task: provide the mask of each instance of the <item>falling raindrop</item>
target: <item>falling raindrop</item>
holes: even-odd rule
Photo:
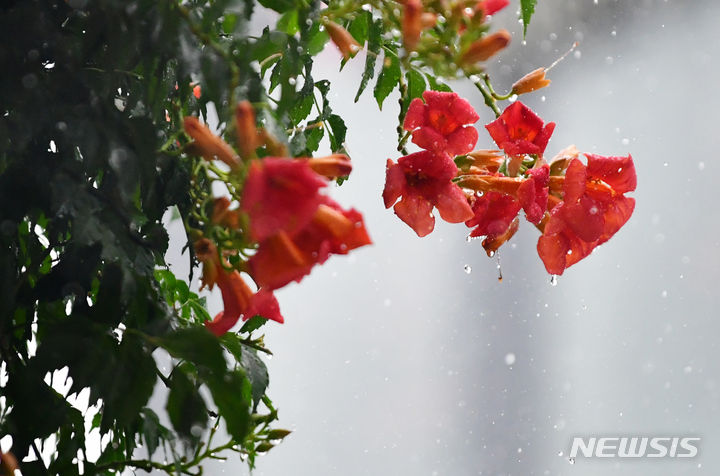
[[[466,274],[470,274],[472,271],[471,265],[467,264],[465,265],[464,266],[464,270]]]
[[[516,360],[516,357],[514,353],[508,353],[507,355],[506,353],[504,360],[506,365],[510,366],[514,364]]]
[[[570,457],[569,459],[568,457],[568,462],[571,464],[575,464],[575,459],[574,457]]]
[[[558,278],[558,276],[556,275],[551,275],[550,280],[550,284],[553,286],[557,286]]]
[[[501,282],[503,281],[502,269],[501,268],[500,255],[498,254],[496,258],[497,260],[497,267],[496,265],[498,272],[498,281]]]

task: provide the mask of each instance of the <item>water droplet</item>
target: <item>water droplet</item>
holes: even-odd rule
[[[561,451],[558,453],[559,458],[560,457],[562,457],[564,453]]]
[[[612,31],[611,32],[611,36],[615,37],[617,36],[617,32],[614,30]]]
[[[582,55],[581,51],[577,50],[573,53],[573,57],[576,59],[580,59]]]
[[[470,265],[466,264],[465,266],[464,264],[464,270],[466,274],[470,274],[472,271],[472,269]]]
[[[669,163],[668,162],[664,162],[663,165],[664,167],[668,167]]]
[[[568,462],[571,464],[575,464],[575,459],[574,457],[570,457],[569,459],[568,457]]]
[[[702,161],[698,163],[698,170],[702,171],[703,169],[704,171],[705,166],[704,161],[703,163]]]
[[[661,293],[661,297],[666,298],[667,298],[668,294],[667,290],[663,290]]]
[[[498,271],[498,281],[501,282],[502,282],[503,278],[502,272],[500,259],[500,255],[498,253],[497,258],[497,265],[496,267]]]
[[[504,360],[506,365],[510,366],[514,364],[516,360],[516,357],[514,353],[509,353],[505,355]]]
[[[623,138],[621,141],[622,145],[629,145],[630,141],[628,138]]]
[[[551,275],[550,279],[550,283],[552,286],[556,286],[558,282],[558,276],[556,275]]]
[[[489,257],[493,257],[495,255],[495,251],[490,251],[488,254]]]

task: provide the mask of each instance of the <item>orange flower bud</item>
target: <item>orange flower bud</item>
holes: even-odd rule
[[[512,85],[512,93],[519,95],[531,92],[545,87],[549,85],[551,81],[545,77],[546,68],[538,68],[524,76]]]
[[[8,452],[9,453],[0,453],[0,476],[11,476],[15,474],[15,470],[19,468],[18,463],[16,457],[12,453]]]
[[[265,145],[268,156],[279,157],[286,157],[289,155],[288,150],[286,145],[279,141],[271,134],[265,129],[261,128],[258,133],[258,137],[261,144]]]
[[[482,192],[493,191],[499,192],[508,195],[516,196],[518,188],[522,182],[522,179],[504,176],[484,175],[472,175],[468,176],[463,176],[457,183],[460,187]]]
[[[510,42],[511,36],[508,31],[504,29],[485,36],[473,42],[460,57],[460,64],[469,65],[487,60],[506,47]]]
[[[420,0],[406,0],[404,7],[404,12],[402,24],[404,48],[408,51],[414,51],[420,38],[422,27],[422,20],[423,8]]]
[[[348,31],[341,26],[331,21],[329,21],[324,25],[331,39],[340,51],[344,58],[347,60],[355,56],[361,48],[361,46],[352,36]]]
[[[233,168],[239,166],[239,161],[233,149],[224,141],[219,137],[212,133],[206,125],[201,123],[196,117],[189,116],[184,119],[184,127],[185,131],[194,141],[192,150],[210,162],[216,158]]]
[[[467,156],[472,159],[472,166],[492,172],[496,172],[500,167],[504,160],[504,154],[499,150],[478,150],[468,153]]]
[[[560,151],[550,162],[550,175],[561,175],[565,170],[568,166],[571,161],[579,156],[579,150],[573,145],[571,145],[566,148]]]
[[[437,14],[432,13],[428,12],[424,12],[421,16],[421,23],[422,29],[432,28],[436,25],[437,21]]]
[[[506,242],[514,236],[519,227],[519,218],[515,217],[508,228],[503,234],[496,236],[488,236],[483,240],[482,245],[489,257],[494,256],[495,252]]]
[[[201,289],[207,286],[212,289],[217,281],[220,266],[217,249],[214,243],[210,240],[206,238],[201,238],[194,243],[194,249],[197,259],[203,264],[202,279],[202,285]]]
[[[329,232],[336,238],[341,238],[351,232],[354,227],[354,223],[350,219],[346,217],[339,211],[327,205],[320,204],[313,218],[313,222],[321,226]]]
[[[313,171],[330,179],[342,177],[346,177],[352,172],[352,164],[349,157],[344,154],[335,154],[325,157],[311,158],[307,159],[310,166]]]
[[[235,118],[237,138],[237,143],[241,152],[241,156],[245,159],[250,159],[255,157],[255,151],[259,145],[258,134],[256,126],[256,119],[254,110],[250,102],[246,100],[237,104],[235,111]]]
[[[211,223],[222,225],[234,229],[239,227],[239,218],[237,210],[230,210],[229,208],[231,204],[230,200],[226,197],[216,198],[213,205],[213,210],[211,218]]]

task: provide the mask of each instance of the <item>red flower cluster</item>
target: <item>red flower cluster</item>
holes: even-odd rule
[[[350,173],[352,166],[347,156],[336,154],[328,157],[294,159],[270,157],[249,160],[239,208],[231,209],[231,201],[225,197],[214,199],[209,226],[241,231],[247,239],[257,244],[257,250],[238,267],[248,273],[259,289],[253,292],[240,273],[229,264],[209,238],[201,238],[195,242],[195,254],[203,264],[203,283],[211,288],[217,284],[222,294],[225,309],[205,324],[209,330],[219,336],[231,329],[240,318],[246,320],[257,315],[282,323],[283,319],[273,291],[293,281],[299,281],[310,272],[314,265],[324,263],[331,254],[346,254],[351,250],[371,243],[360,213],[353,209],[346,210],[319,191],[329,183],[327,177],[343,177]],[[209,160],[219,158],[237,170],[243,165],[230,146],[193,118],[186,118],[186,131],[195,141],[189,149]],[[259,135],[255,129],[254,113],[248,104],[240,104],[236,116],[239,135],[243,140],[243,158],[256,157],[255,149]]]
[[[346,254],[351,250],[371,243],[360,213],[353,209],[345,210],[330,198],[319,193],[319,189],[328,183],[324,178],[312,170],[308,161],[269,157],[251,164],[240,207],[249,216],[251,237],[259,243],[257,251],[248,261],[250,275],[261,288],[274,289],[282,287],[292,281],[299,281],[310,272],[313,266],[325,262],[331,254]]]
[[[627,222],[634,208],[634,200],[624,195],[636,188],[636,175],[631,157],[605,157],[587,154],[587,166],[580,161],[574,148],[568,149],[549,163],[544,160],[543,154],[554,129],[555,123],[546,123],[524,104],[515,102],[485,128],[502,152],[490,150],[471,151],[477,139],[477,133],[471,125],[479,117],[468,103],[453,93],[425,92],[425,104],[416,99],[411,105],[404,125],[406,130],[413,131],[413,142],[427,150],[400,158],[396,164],[388,160],[384,198],[386,209],[394,204],[395,213],[421,236],[428,235],[434,228],[433,206],[437,208],[442,218],[453,223],[463,221],[471,229],[470,237],[486,237],[482,244],[489,256],[514,235],[519,226],[519,211],[524,211],[526,219],[537,226],[543,233],[538,242],[538,252],[549,274],[562,274],[565,269],[586,256],[597,246],[605,242]],[[463,166],[462,171],[455,165],[455,155]]]
[[[411,102],[404,124],[404,129],[412,132],[412,141],[426,150],[402,157],[395,163],[387,159],[386,183],[383,195],[386,208],[393,206],[395,213],[421,237],[430,233],[434,228],[435,219],[431,211],[436,207],[442,218],[451,223],[460,223],[472,217],[472,211],[462,190],[452,182],[458,171],[453,156],[470,152],[477,141],[478,135],[474,127],[468,125],[477,121],[479,117],[470,104],[455,93],[427,91],[423,95],[425,103],[418,98]]]

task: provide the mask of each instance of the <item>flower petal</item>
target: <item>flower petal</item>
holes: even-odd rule
[[[438,194],[434,204],[443,220],[450,223],[462,223],[472,218],[474,214],[472,209],[468,203],[466,196],[460,188],[452,182],[448,182],[444,188]]]
[[[435,219],[431,212],[433,206],[429,201],[418,194],[414,193],[409,193],[402,198],[393,208],[397,216],[414,230],[419,237],[427,236],[434,228]]]
[[[445,151],[448,155],[455,156],[465,154],[473,150],[478,140],[478,132],[473,126],[459,128],[452,133],[446,138],[447,144]]]
[[[634,163],[631,156],[621,157],[605,157],[593,154],[585,154],[588,160],[587,171],[588,175],[602,180],[611,186],[616,192],[620,194],[636,190],[637,178]]]

